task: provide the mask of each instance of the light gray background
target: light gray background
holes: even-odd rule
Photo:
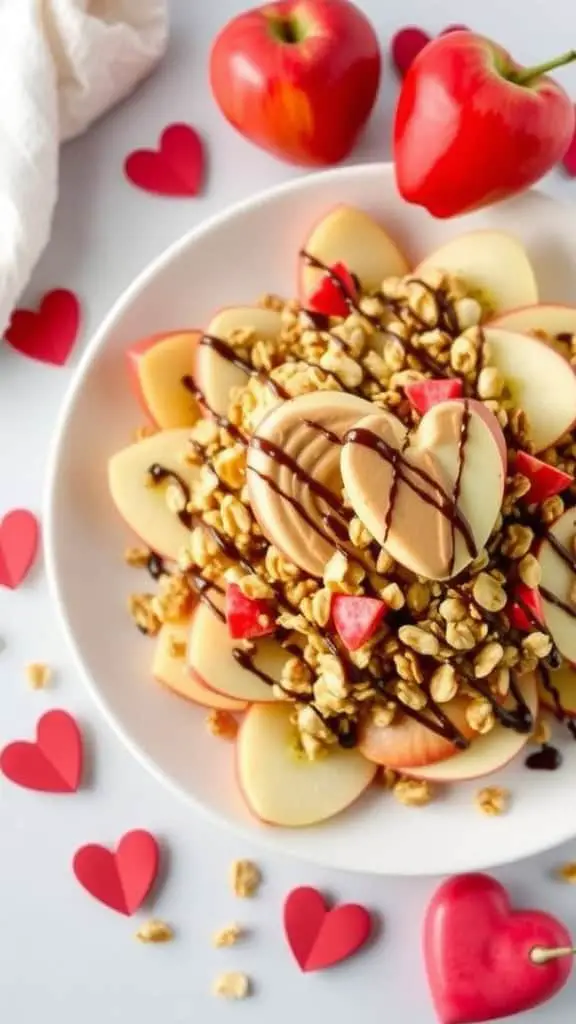
[[[50,604],[41,563],[27,584],[15,593],[0,590],[0,636],[6,648],[0,656],[0,744],[31,733],[36,718],[51,705],[69,707],[86,727],[89,753],[94,755],[93,786],[73,797],[37,796],[0,781],[0,1018],[14,1024],[97,1024],[121,1021],[131,1024],[219,1024],[225,1020],[286,1023],[299,1019],[344,1022],[353,1013],[367,1024],[434,1024],[420,956],[420,923],[435,881],[373,878],[326,871],[273,856],[202,820],[161,787],[123,748],[92,705],[73,669]],[[235,200],[299,174],[253,147],[227,127],[210,97],[206,76],[209,42],[227,18],[244,8],[241,0],[172,0],[172,40],[164,64],[136,95],[62,152],[60,199],[52,239],[25,297],[31,302],[50,287],[67,286],[77,291],[84,301],[85,331],[69,367],[61,369],[34,364],[4,347],[0,350],[0,513],[19,504],[39,511],[47,446],[55,417],[86,340],[119,293],[154,256],[198,221]],[[520,60],[533,64],[576,44],[576,8],[562,0],[458,0],[405,0],[400,4],[364,0],[359,4],[372,16],[380,36],[386,64],[379,106],[352,161],[387,159],[396,84],[387,56],[389,38],[399,26],[415,21],[434,33],[451,22],[465,22],[508,45]],[[169,850],[168,869],[153,911],[176,926],[179,940],[165,946],[142,946],[132,938],[139,919],[124,919],[94,902],[75,884],[70,865],[75,847],[89,841],[111,842],[131,827],[148,827],[164,839]],[[304,977],[297,970],[284,943],[280,922],[283,896],[296,884],[315,884],[341,900],[364,902],[383,918],[380,940],[356,959],[333,971]],[[191,121],[206,136],[210,178],[203,198],[181,201],[152,198],[125,184],[121,171],[124,155],[135,147],[153,145],[159,130],[173,120]],[[553,867],[576,856],[576,842],[498,873],[521,905],[533,904],[560,914],[576,934],[576,891],[553,880]],[[260,863],[267,878],[259,899],[235,902],[226,884],[229,861],[250,855]],[[231,1007],[210,996],[211,978],[226,968],[247,971],[255,981],[255,998]],[[576,1000],[576,978],[555,1001],[517,1021],[562,1024],[573,1017]],[[232,950],[213,951],[209,942],[211,930],[235,918],[250,927],[248,941]],[[22,672],[25,661],[46,660],[58,669],[54,688],[38,694],[27,689]],[[545,184],[555,194],[576,198],[576,185],[554,172]],[[568,68],[559,76],[576,98],[576,68]],[[270,225],[270,245],[283,244]]]

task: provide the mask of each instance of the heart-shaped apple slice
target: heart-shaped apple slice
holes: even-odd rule
[[[265,535],[294,563],[313,576],[320,577],[326,563],[334,552],[335,542],[347,541],[347,523],[342,501],[342,480],[340,470],[340,441],[350,427],[373,408],[372,404],[361,398],[341,392],[318,391],[283,402],[266,415],[260,423],[251,440],[248,453],[248,479],[252,508]]]
[[[413,434],[392,414],[384,412],[372,413],[356,423],[346,437],[341,456],[342,475],[349,500],[356,514],[375,538],[395,560],[418,575],[431,579],[447,579],[461,572],[484,546],[499,514],[503,497],[505,470],[495,432],[475,410],[471,403],[454,400],[435,405],[426,414]]]
[[[576,555],[574,545],[576,534],[576,509],[568,509],[549,529],[548,538],[541,543],[538,554],[541,573],[540,593],[545,623],[560,653],[570,662],[576,662]]]
[[[547,343],[536,338],[495,327],[486,327],[484,333],[490,352],[490,363],[498,368],[503,376],[514,403],[524,411],[528,419],[531,439],[537,452],[550,446],[571,429],[576,419],[576,375],[565,359]]]
[[[386,231],[366,211],[353,207],[342,205],[331,210],[314,228],[304,244],[303,251],[318,260],[327,268],[341,263],[357,278],[363,290],[372,291],[379,289],[384,278],[391,276],[404,276],[408,271],[408,265],[403,255]],[[309,297],[314,294],[321,283],[325,272],[317,267],[312,266],[302,254],[300,260],[300,298],[303,306],[307,306]]]
[[[445,243],[421,262],[414,271],[414,278],[420,277],[428,271],[439,269],[462,279],[490,312],[495,315],[513,307],[537,302],[538,296],[536,278],[525,249],[517,239],[503,232],[494,230],[479,230],[457,236]]]
[[[165,492],[170,479],[150,487],[148,470],[155,464],[170,472],[177,474],[187,488],[191,487],[198,477],[199,469],[182,461],[190,431],[185,428],[162,431],[119,451],[108,462],[108,477],[110,492],[117,509],[128,525],[149,548],[167,558],[176,559],[181,549],[189,540],[190,530],[168,506]]]
[[[219,415],[227,414],[232,387],[245,386],[249,378],[249,367],[243,365],[243,361],[236,359],[233,347],[228,344],[234,332],[241,330],[252,330],[257,338],[264,340],[276,340],[282,328],[282,321],[279,313],[268,309],[244,306],[224,308],[211,320],[198,345],[195,368],[195,378],[210,410]],[[223,350],[211,343],[210,338],[224,343]]]
[[[242,648],[241,642],[231,638],[224,617],[224,595],[212,590],[209,595],[214,608],[205,603],[199,603],[193,613],[188,643],[188,666],[194,678],[202,685],[222,695],[242,701],[273,702],[275,698],[272,687],[274,683],[280,684],[282,669],[291,655],[273,638],[257,639],[254,654],[249,656]]]
[[[326,756],[311,762],[299,749],[297,732],[291,720],[294,706],[285,702],[272,705],[256,705],[249,710],[239,730],[237,748],[237,761],[239,785],[250,809],[258,818],[267,823],[289,827],[302,827],[323,821],[342,811],[362,794],[374,777],[377,767],[363,757],[359,751],[336,747]]]

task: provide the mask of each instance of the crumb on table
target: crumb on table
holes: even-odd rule
[[[576,884],[576,862],[567,862],[557,869],[556,875],[559,879],[570,884]]]
[[[218,976],[213,983],[212,991],[215,996],[231,1000],[243,1000],[251,994],[251,982],[247,975],[240,972],[227,972]]]
[[[27,663],[25,671],[27,680],[32,689],[38,690],[45,688],[49,683],[53,672],[47,664],[39,662]]]
[[[161,943],[171,941],[174,937],[174,931],[172,927],[164,921],[157,919],[152,919],[143,923],[135,934],[135,936],[141,943]]]
[[[243,935],[243,929],[235,922],[225,926],[214,933],[212,939],[212,943],[215,948],[229,947],[236,944]]]
[[[498,816],[504,814],[509,809],[510,793],[507,789],[501,787],[492,786],[480,789],[476,794],[475,801],[478,808],[481,812],[488,816]]]
[[[230,881],[234,895],[240,898],[250,898],[256,895],[261,883],[262,878],[260,870],[254,862],[245,859],[234,861],[230,868]]]

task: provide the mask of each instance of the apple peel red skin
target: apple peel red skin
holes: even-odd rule
[[[561,160],[573,136],[576,120],[574,105],[565,91],[547,76],[542,76],[529,87],[515,84],[504,78],[497,68],[513,73],[523,70],[505,49],[487,38],[462,30],[439,37],[426,46],[416,58],[404,78],[396,111],[394,130],[394,157],[398,190],[406,201],[425,207],[435,217],[446,218],[462,214],[502,200],[530,187]],[[433,112],[430,104],[423,97],[434,96]]]

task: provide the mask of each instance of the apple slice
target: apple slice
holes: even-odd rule
[[[471,294],[480,301],[484,309],[488,308],[492,316],[515,307],[538,302],[538,293],[536,279],[526,251],[522,245],[515,237],[496,230],[479,230],[458,236],[450,240],[424,259],[415,270],[413,275],[416,279],[431,270],[441,270],[460,278],[469,286]]]
[[[572,666],[565,664],[558,669],[549,672],[550,681],[549,685],[557,691],[558,700],[565,715],[570,718],[576,718],[576,672]],[[539,694],[541,702],[544,706],[556,714],[558,710],[558,704],[551,693],[542,680],[539,681]]]
[[[128,368],[137,396],[156,425],[162,429],[169,429],[193,425],[200,416],[200,409],[195,399],[182,383],[182,377],[192,374],[198,342],[201,335],[199,331],[178,331],[167,334],[158,334],[134,344],[127,352]]]
[[[203,685],[216,692],[238,700],[264,702],[275,702],[272,686],[247,668],[243,668],[235,658],[233,653],[240,645],[230,637],[226,623],[207,605],[199,603],[193,614],[188,646],[188,663],[193,676]],[[271,638],[264,638],[257,641],[254,662],[257,672],[279,684],[283,667],[291,656],[277,641]],[[218,607],[223,607],[223,600],[219,595],[211,596]]]
[[[171,481],[151,486],[147,486],[147,474],[150,467],[155,464],[177,474],[188,488],[198,478],[199,468],[191,466],[181,460],[189,435],[189,430],[181,428],[160,432],[117,452],[108,462],[108,479],[111,496],[120,514],[129,526],[151,550],[169,559],[177,559],[180,550],[189,541],[190,531],[181,521],[177,514],[168,509],[164,492]]]
[[[565,359],[546,343],[529,336],[511,332],[497,327],[487,327],[484,332],[491,356],[491,364],[496,366],[502,374],[515,404],[523,409],[528,418],[536,451],[540,451],[552,445],[564,434],[570,430],[576,419],[576,376]]]
[[[561,556],[548,539],[543,539],[538,552],[541,575],[540,592],[542,599],[544,621],[552,636],[554,642],[561,654],[571,662],[576,662],[576,605],[572,604],[571,598],[572,590],[576,581],[576,573],[569,563]],[[550,534],[566,553],[566,558],[576,559],[574,551],[574,537],[576,533],[576,509],[570,509],[562,514],[549,529]],[[563,607],[556,604],[548,598],[547,594],[555,597]]]
[[[368,715],[363,723],[360,734],[359,749],[365,757],[377,764],[400,770],[411,770],[415,766],[431,765],[452,757],[458,749],[453,742],[439,735],[413,718],[403,715],[389,726],[377,726]],[[475,734],[468,724],[464,712],[469,703],[466,698],[457,697],[441,706],[443,711],[465,739],[470,739]]]
[[[395,243],[381,226],[363,210],[350,206],[340,205],[330,211],[314,228],[303,246],[303,250],[329,267],[342,263],[358,280],[363,291],[374,291],[380,288],[384,278],[392,276],[404,276],[409,270],[407,262]],[[299,294],[303,306],[307,306],[310,299],[321,283],[324,273],[321,269],[310,266],[301,255],[299,275]]]
[[[520,333],[527,333],[535,331],[543,331],[553,339],[562,334],[576,334],[576,306],[553,304],[537,304],[524,306],[514,309],[510,309],[492,321],[489,325]]]
[[[544,502],[548,498],[560,494],[574,483],[574,478],[568,474],[546,463],[523,451],[519,451],[515,460],[515,470],[529,479],[531,483],[530,489],[523,499],[527,504]]]
[[[200,684],[197,678],[191,674],[188,667],[186,654],[179,656],[172,654],[173,646],[183,647],[186,651],[190,626],[190,622],[180,625],[164,624],[157,635],[152,664],[152,673],[155,679],[179,696],[205,707],[234,712],[240,712],[246,709],[247,703],[217,693]]]
[[[459,751],[447,760],[425,766],[407,768],[406,773],[413,777],[438,782],[449,782],[469,780],[490,774],[503,767],[515,758],[525,746],[530,738],[530,733],[521,733],[497,724],[490,733],[476,737],[466,750]],[[520,686],[523,697],[529,707],[535,722],[538,708],[538,694],[537,681],[534,674],[528,674],[521,679]]]
[[[251,812],[265,823],[289,827],[302,827],[320,822],[334,816],[354,802],[365,790],[372,780],[377,769],[375,765],[366,760],[358,750],[345,750],[336,746],[324,757],[312,762],[298,750],[296,729],[291,722],[292,704],[277,703],[273,705],[256,705],[249,710],[239,730],[237,746],[237,760],[239,784]]]
[[[246,371],[208,345],[200,344],[197,351],[195,374],[196,380],[206,399],[208,407],[218,415],[227,415],[231,389],[238,386],[243,386],[247,383],[248,375]],[[275,340],[282,330],[282,319],[278,312],[262,308],[245,306],[224,308],[214,317],[206,329],[205,335],[227,342],[231,335],[239,329],[253,329],[257,337],[263,340]]]

